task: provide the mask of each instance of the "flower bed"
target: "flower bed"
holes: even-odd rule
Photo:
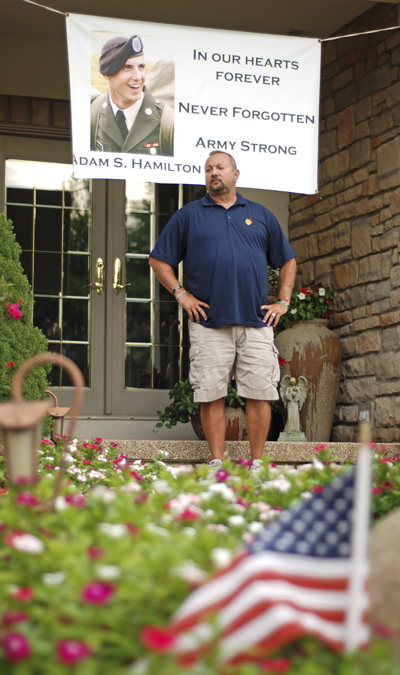
[[[215,652],[193,668],[178,665],[173,651],[174,637],[168,630],[169,618],[192,589],[229,560],[237,546],[250,541],[265,526],[298,498],[306,499],[346,468],[333,463],[323,447],[314,463],[284,471],[265,460],[262,485],[255,484],[247,474],[249,461],[226,462],[213,481],[206,481],[207,467],[169,467],[162,461],[129,463],[113,443],[107,448],[100,439],[81,445],[73,444],[67,458],[66,478],[54,512],[48,508],[59,464],[61,444],[42,443],[37,482],[6,488],[1,466],[0,525],[1,535],[0,558],[0,673],[6,675],[148,675],[211,675],[219,673]],[[366,652],[343,657],[310,639],[302,639],[277,654],[266,655],[261,661],[241,666],[233,672],[244,675],[268,672],[285,672],[300,675],[369,675],[399,675],[400,668],[392,664],[387,641],[377,642]],[[376,457],[374,464],[373,510],[376,518],[400,505],[400,462]]]

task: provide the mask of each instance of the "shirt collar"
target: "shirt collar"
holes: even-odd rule
[[[201,200],[203,206],[216,206],[218,205],[207,192],[207,193]],[[245,200],[240,193],[236,193],[237,197],[236,203],[231,206],[243,206],[246,204]]]
[[[128,130],[131,129],[136,119],[138,113],[143,102],[144,97],[144,93],[142,90],[141,98],[130,107],[122,111],[124,113]],[[119,109],[117,105],[112,101],[111,96],[109,96],[109,100],[115,117]]]

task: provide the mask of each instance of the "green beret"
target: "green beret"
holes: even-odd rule
[[[138,56],[143,55],[143,45],[140,37],[136,35],[127,39],[123,37],[116,37],[109,40],[103,45],[99,62],[100,74],[111,76],[118,72],[125,64],[128,59]]]

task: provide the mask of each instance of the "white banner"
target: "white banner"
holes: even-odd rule
[[[238,186],[310,194],[317,190],[319,95],[321,45],[317,39],[277,36],[167,25],[80,15],[68,15],[67,26],[72,114],[72,135],[75,177],[127,179],[163,183],[203,184],[204,178],[203,167],[210,150],[225,150],[234,156],[240,170]],[[128,60],[120,71],[106,75],[109,44],[104,47],[112,38],[120,38],[117,48],[126,40]],[[129,82],[128,64],[144,62],[143,79]],[[122,106],[127,130],[117,126],[115,115]],[[143,56],[135,56],[143,44]],[[99,68],[99,59],[102,54],[102,75]],[[112,62],[113,68],[121,66],[117,61]],[[131,101],[139,104],[131,108]]]

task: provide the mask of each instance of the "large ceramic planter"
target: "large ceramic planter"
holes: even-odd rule
[[[226,430],[225,441],[244,441],[248,440],[248,436],[246,422],[246,416],[242,409],[227,407],[225,409],[227,426],[226,424]],[[200,415],[191,418],[192,426],[199,440],[206,440],[201,422]]]
[[[282,375],[289,375],[297,379],[301,375],[307,378],[309,389],[307,397],[300,414],[301,429],[305,434],[308,441],[317,442],[328,442],[330,438],[332,423],[339,392],[342,354],[340,341],[334,333],[328,329],[326,320],[320,319],[309,321],[304,321],[294,324],[283,331],[277,337],[275,342],[280,354],[285,360]]]

